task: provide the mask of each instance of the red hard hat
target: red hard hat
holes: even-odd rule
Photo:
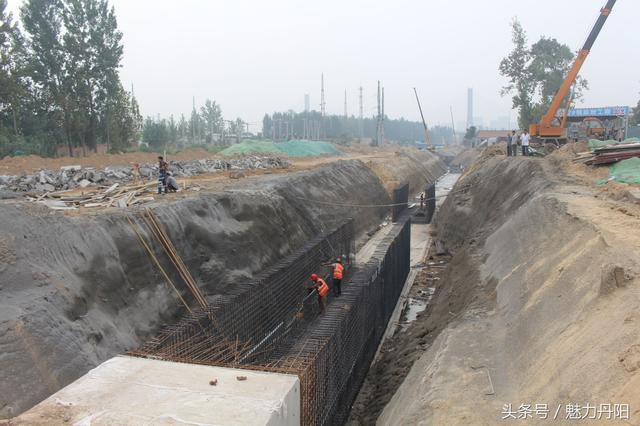
[[[310,278],[312,279],[310,280],[317,281],[318,277],[316,274],[312,274]]]

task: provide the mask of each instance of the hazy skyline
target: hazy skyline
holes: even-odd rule
[[[511,100],[498,94],[505,81],[498,73],[498,63],[511,49],[510,20],[517,15],[533,43],[542,35],[555,38],[578,51],[606,0],[528,0],[524,1],[500,0],[485,2],[470,0],[451,0],[441,3],[420,1],[374,2],[359,0],[304,3],[288,0],[262,1],[240,0],[232,2],[190,0],[179,3],[159,0],[110,0],[116,10],[125,50],[121,75],[124,86],[133,84],[144,115],[167,117],[191,112],[193,95],[200,106],[207,97],[220,103],[226,119],[240,117],[254,124],[251,130],[259,131],[263,114],[275,111],[304,110],[304,93],[311,94],[311,109],[320,109],[320,74],[324,72],[327,113],[343,114],[346,88],[350,114],[358,114],[358,86],[364,86],[364,113],[369,116],[375,113],[377,79],[385,86],[386,112],[390,117],[420,120],[412,88],[418,88],[428,124],[450,124],[449,105],[453,106],[456,124],[465,121],[467,88],[475,89],[475,116],[481,116],[485,124],[510,114]],[[640,14],[640,2],[619,0],[581,73],[591,84],[580,106],[635,105],[639,97],[640,81],[635,70],[640,62],[635,44],[628,40]],[[10,9],[16,11],[21,1],[9,0]],[[512,123],[517,114],[511,111]]]

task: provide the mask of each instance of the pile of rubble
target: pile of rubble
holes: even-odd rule
[[[157,179],[158,173],[158,164],[145,164],[138,167],[108,167],[102,170],[72,166],[63,167],[58,171],[43,170],[35,174],[25,174],[18,176],[0,176],[0,190],[7,190],[17,192],[43,193],[68,190],[79,187],[84,188],[91,186],[110,186],[116,183],[124,183],[140,179],[147,180]],[[170,162],[170,172],[177,177],[184,177],[229,170],[244,170],[286,168],[291,165],[287,160],[277,157],[267,157],[251,156],[246,158],[223,160],[219,159],[211,159],[182,162]]]

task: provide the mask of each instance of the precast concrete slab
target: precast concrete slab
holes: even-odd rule
[[[40,425],[63,424],[88,426],[125,425],[252,425],[287,426],[300,424],[300,386],[298,376],[191,364],[178,363],[125,356],[117,356],[105,362],[12,421],[12,425]]]

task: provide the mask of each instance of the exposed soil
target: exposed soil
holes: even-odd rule
[[[460,289],[448,288],[444,293],[440,283],[447,279],[445,273],[452,273],[453,269],[446,268],[452,258],[448,255],[430,255],[418,273],[407,297],[414,299],[425,299],[432,289],[436,290],[425,311],[418,313],[415,321],[409,325],[406,331],[399,327],[391,338],[384,342],[377,358],[372,365],[358,397],[352,408],[348,425],[368,425],[373,424],[409,372],[413,364],[427,349],[441,330],[445,327],[453,313],[459,312],[468,303],[464,296],[470,292]],[[401,316],[401,322],[406,321],[407,306]],[[431,246],[430,252],[435,253],[435,247]]]
[[[573,166],[569,150],[581,147],[568,147],[547,158],[507,158],[492,146],[467,170],[437,215],[437,234],[454,254],[430,308],[406,331],[421,330],[429,336],[426,351],[418,336],[408,342],[395,342],[400,350],[413,346],[420,355],[378,420],[378,424],[492,425],[501,422],[505,404],[548,404],[553,414],[557,406],[563,409],[554,424],[567,422],[566,404],[630,404],[630,420],[618,419],[605,424],[640,424],[640,376],[638,372],[640,285],[640,207],[617,194],[623,191],[633,193],[634,187],[601,189],[593,183],[603,171]],[[416,356],[410,351],[387,364],[383,370],[405,372],[406,360]],[[396,380],[381,374],[375,384],[381,388]],[[375,416],[364,416],[363,424],[373,424]],[[600,425],[602,421],[585,419],[583,423]],[[545,423],[531,419],[527,424]],[[374,401],[371,410],[379,409]]]

